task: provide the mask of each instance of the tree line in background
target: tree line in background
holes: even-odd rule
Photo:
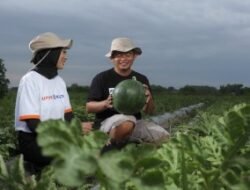
[[[250,89],[249,87],[245,87],[241,84],[226,84],[228,85],[223,85],[218,89],[214,87],[208,86],[207,86],[187,85],[181,88],[177,89],[173,87],[163,87],[159,85],[152,85],[151,87],[153,92],[161,93],[189,95],[250,95]],[[68,87],[68,90],[71,91],[77,92],[88,91],[89,87],[90,86],[79,86],[79,85],[75,83]]]
[[[227,94],[234,95],[250,95],[250,88],[245,86],[241,84],[226,84],[228,85],[223,85],[218,88],[214,87],[208,86],[187,85],[181,88],[177,89],[174,87],[163,87],[159,85],[152,85],[152,91],[154,92],[161,93],[189,95],[229,95]],[[7,71],[5,67],[3,59],[0,58],[0,98],[4,97],[7,94],[8,90],[13,90],[13,91],[17,90],[17,86],[9,89],[8,86],[10,82],[6,77],[6,75],[5,75]],[[79,92],[84,92],[88,91],[89,87],[90,86],[81,86],[75,83],[68,87],[69,92],[70,91]]]
[[[0,57],[0,98],[4,97],[7,94],[8,90],[9,79],[6,78],[6,74],[5,76],[7,70],[6,69],[2,59]]]

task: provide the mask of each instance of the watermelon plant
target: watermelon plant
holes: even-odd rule
[[[136,146],[132,145],[121,151],[109,152],[103,155],[100,154],[102,148],[107,141],[107,135],[99,131],[95,131],[88,135],[82,136],[79,122],[75,120],[69,125],[61,121],[54,121],[50,120],[41,124],[38,129],[38,143],[43,149],[43,154],[54,157],[52,165],[54,169],[54,175],[59,184],[71,187],[78,187],[88,183],[87,179],[91,177],[100,184],[100,186],[106,189],[126,189],[126,186],[131,187],[131,186],[146,189],[160,189],[164,186],[163,179],[163,174],[155,168],[161,169],[161,161],[157,158],[152,156],[156,149],[156,147],[152,145],[144,145],[139,148]]]
[[[132,114],[140,112],[143,107],[145,104],[146,99],[145,94],[145,89],[142,84],[141,82],[137,81],[134,79],[128,79],[121,82],[117,85],[112,93],[112,100],[114,108],[119,112],[125,114]]]
[[[188,123],[180,126],[176,126],[169,141],[159,146],[144,144],[137,145],[132,144],[119,151],[115,151],[100,155],[100,148],[106,143],[107,137],[103,134],[94,132],[86,136],[81,135],[79,122],[74,122],[69,125],[61,121],[49,121],[40,126],[39,139],[44,153],[54,157],[55,161],[51,165],[52,171],[43,170],[41,177],[33,176],[26,176],[23,166],[22,156],[14,162],[5,164],[6,160],[10,159],[11,151],[15,146],[15,137],[13,129],[13,112],[15,98],[11,95],[3,101],[0,100],[0,111],[5,111],[0,116],[0,145],[0,184],[0,189],[24,190],[29,189],[43,190],[52,189],[65,190],[69,189],[86,190],[98,184],[99,189],[123,189],[127,190],[152,189],[217,189],[248,190],[250,185],[250,152],[249,129],[250,105],[242,104],[222,114],[236,103],[249,102],[249,97],[221,96],[210,97],[206,96],[187,96],[160,94],[155,94],[155,100],[158,114],[169,112],[203,101],[206,105],[202,109],[207,111],[200,113]],[[79,100],[83,98],[83,94],[72,94],[74,100],[72,104],[77,118],[81,120],[92,119],[92,117],[83,117],[85,110]]]
[[[5,163],[1,155],[0,156],[0,184],[1,190],[58,190],[54,176],[53,172],[53,168],[51,167],[46,168],[42,174],[39,179],[34,175],[28,175],[24,169],[24,165],[23,156],[15,157],[11,162],[13,163],[5,164]]]
[[[175,135],[167,142],[158,147],[153,145],[143,144],[138,145],[132,144],[128,146],[120,151],[109,152],[101,156],[96,148],[101,146],[104,142],[95,132],[88,136],[81,137],[75,128],[75,124],[70,128],[62,123],[45,123],[41,125],[38,131],[39,144],[43,147],[44,152],[46,155],[55,157],[55,162],[53,163],[58,181],[64,185],[77,187],[82,184],[87,176],[91,176],[95,178],[101,188],[106,189],[125,189],[129,190],[162,189],[236,189],[247,190],[250,185],[250,164],[249,160],[250,150],[249,142],[250,130],[250,105],[241,104],[228,111],[222,116],[213,116],[209,123],[207,119],[203,125],[196,126],[193,122],[194,131],[191,126],[186,130],[177,131]]]
[[[0,100],[0,133],[0,155],[2,155],[4,159],[7,159],[12,156],[16,154],[16,150],[17,146],[16,141],[16,134],[14,128],[14,114],[15,92],[11,91],[9,91],[8,94],[8,96],[6,96],[1,99]]]

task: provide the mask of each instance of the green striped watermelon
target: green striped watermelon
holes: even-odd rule
[[[145,94],[145,89],[142,84],[141,82],[137,81],[134,79],[128,79],[121,82],[117,85],[112,93],[112,98],[113,106],[118,112],[129,115],[132,114],[140,112],[143,107],[145,104],[146,99]]]

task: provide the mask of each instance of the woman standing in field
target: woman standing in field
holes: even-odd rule
[[[58,70],[63,69],[67,59],[67,51],[72,45],[73,41],[70,39],[62,39],[53,33],[48,32],[39,35],[32,39],[29,44],[29,47],[33,54],[31,62],[34,64],[34,68],[32,69],[23,76],[20,81],[16,100],[15,115],[15,129],[18,133],[18,139],[20,151],[24,156],[24,160],[31,162],[38,166],[42,167],[49,164],[51,160],[51,158],[46,157],[41,154],[41,148],[38,146],[36,138],[37,137],[36,130],[39,123],[50,119],[61,119],[69,122],[73,117],[72,110],[65,82],[58,74]]]

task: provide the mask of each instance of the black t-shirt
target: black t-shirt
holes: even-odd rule
[[[109,91],[110,89],[114,89],[117,84],[122,81],[127,79],[131,79],[135,76],[137,80],[144,84],[148,85],[150,89],[150,85],[149,82],[147,78],[147,77],[137,72],[133,71],[132,71],[130,75],[125,77],[120,75],[115,72],[113,68],[108,70],[107,70],[100,73],[95,76],[92,81],[89,92],[87,100],[87,102],[94,101],[101,101],[107,99],[109,95]],[[111,108],[113,109],[107,109],[101,112],[97,113],[96,114],[96,119],[99,123],[100,122],[109,117],[113,115],[118,113],[115,109]],[[138,119],[141,119],[141,113],[137,113],[133,115]]]

